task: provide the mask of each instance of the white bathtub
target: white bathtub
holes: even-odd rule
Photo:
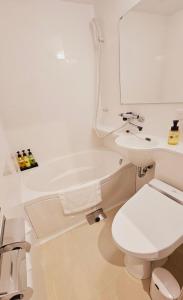
[[[104,149],[96,150],[94,149],[61,157],[53,160],[47,163],[40,164],[38,168],[26,171],[20,174],[22,181],[22,197],[21,202],[26,216],[31,224],[35,235],[37,239],[42,240],[53,238],[56,235],[64,232],[80,224],[85,221],[85,217],[91,210],[86,211],[76,214],[65,216],[59,195],[69,190],[81,188],[92,183],[101,183],[102,201],[97,208],[102,208],[106,210],[117,205],[124,203],[135,191],[135,174],[134,167],[126,161],[122,159],[121,155],[115,152]]]
[[[25,184],[29,189],[40,192],[49,192],[58,193],[63,192],[77,188],[92,182],[103,181],[109,178],[119,170],[125,163],[120,154],[111,151],[103,150],[92,150],[69,155],[53,160],[35,169],[30,173],[25,176]]]

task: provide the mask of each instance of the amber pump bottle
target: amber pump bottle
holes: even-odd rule
[[[25,163],[26,168],[30,168],[31,166],[29,159],[25,151],[25,150],[22,151],[23,155],[23,159]]]
[[[17,155],[17,161],[21,171],[23,171],[26,167],[25,161],[24,160],[22,156],[18,150]]]
[[[177,145],[179,143],[180,135],[179,127],[178,126],[179,120],[174,120],[173,122],[173,126],[171,128],[170,133],[169,131],[168,144],[171,145]]]

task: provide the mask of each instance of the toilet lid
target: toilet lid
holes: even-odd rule
[[[142,189],[135,194],[118,212],[113,220],[112,231],[113,239],[121,250],[137,257],[152,260],[160,259],[166,257],[172,253],[177,247],[183,243],[183,206],[147,185],[145,185]]]

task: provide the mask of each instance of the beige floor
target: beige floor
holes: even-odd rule
[[[90,226],[85,224],[63,235],[58,238],[47,243],[40,248],[41,259],[40,263],[43,271],[43,279],[46,290],[47,299],[54,300],[134,300],[146,300],[150,299],[148,294],[149,286],[149,280],[142,281],[134,279],[126,271],[123,265],[123,254],[117,249],[112,240],[111,233],[111,225],[115,209],[108,214],[107,220]],[[170,258],[167,266],[181,282],[183,272],[183,252],[180,250]]]

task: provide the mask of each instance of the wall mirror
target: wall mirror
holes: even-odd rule
[[[125,15],[120,19],[120,73],[121,95],[121,104],[152,103],[183,103],[183,0],[142,0]]]

